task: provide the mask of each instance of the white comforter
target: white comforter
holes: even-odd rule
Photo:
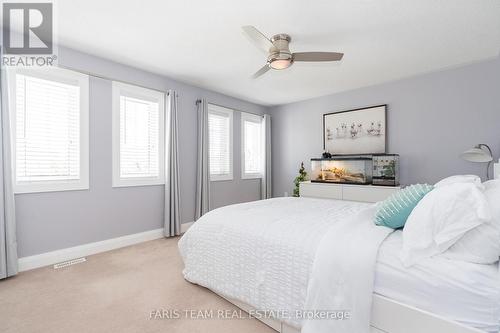
[[[198,220],[179,241],[179,249],[185,263],[184,276],[189,281],[206,287],[224,296],[240,300],[258,309],[276,311],[283,315],[280,319],[297,328],[302,327],[303,319],[293,314],[305,309],[308,287],[318,246],[328,233],[329,242],[341,241],[344,235],[327,232],[333,227],[342,225],[342,221],[354,221],[353,217],[371,204],[340,201],[304,198],[277,198],[267,200],[229,206],[211,211]],[[373,268],[375,261],[366,265],[365,271],[371,271],[367,279],[373,287]],[[382,236],[378,235],[371,241],[365,240],[364,244],[377,244]],[[338,279],[346,281],[353,278],[352,274],[347,273]],[[351,299],[355,289],[351,289],[346,299]],[[316,306],[309,298],[308,304],[312,310]],[[353,311],[353,321],[357,309],[347,309]],[[368,295],[362,296],[371,299],[371,289]],[[363,289],[360,293],[369,292]]]

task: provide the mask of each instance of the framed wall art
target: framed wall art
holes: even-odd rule
[[[323,116],[323,133],[324,149],[331,154],[365,154],[386,153],[386,140],[387,136],[386,127],[386,119],[387,105],[380,105],[369,107],[325,114]]]

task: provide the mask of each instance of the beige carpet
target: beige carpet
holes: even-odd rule
[[[21,273],[15,277],[0,281],[0,332],[186,332],[192,333],[199,332],[255,332],[270,333],[274,331],[255,319],[217,319],[216,311],[231,310],[225,314],[233,314],[238,308],[206,289],[189,283],[184,280],[181,272],[183,265],[177,249],[178,237],[153,241],[88,257],[88,262],[57,270],[49,267]],[[150,319],[151,312],[156,310],[177,311],[182,312],[179,319]],[[183,310],[203,310],[203,316],[195,312],[194,318],[210,317],[211,309],[216,319],[186,319]]]

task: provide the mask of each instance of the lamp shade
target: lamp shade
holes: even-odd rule
[[[476,162],[483,163],[490,162],[494,159],[493,158],[490,152],[482,149],[478,146],[471,149],[464,151],[461,155],[461,157],[465,160],[472,162]]]

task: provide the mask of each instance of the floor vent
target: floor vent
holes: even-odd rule
[[[54,269],[58,269],[81,263],[85,262],[86,260],[86,258],[77,258],[79,259],[75,259],[59,263],[54,265]]]

